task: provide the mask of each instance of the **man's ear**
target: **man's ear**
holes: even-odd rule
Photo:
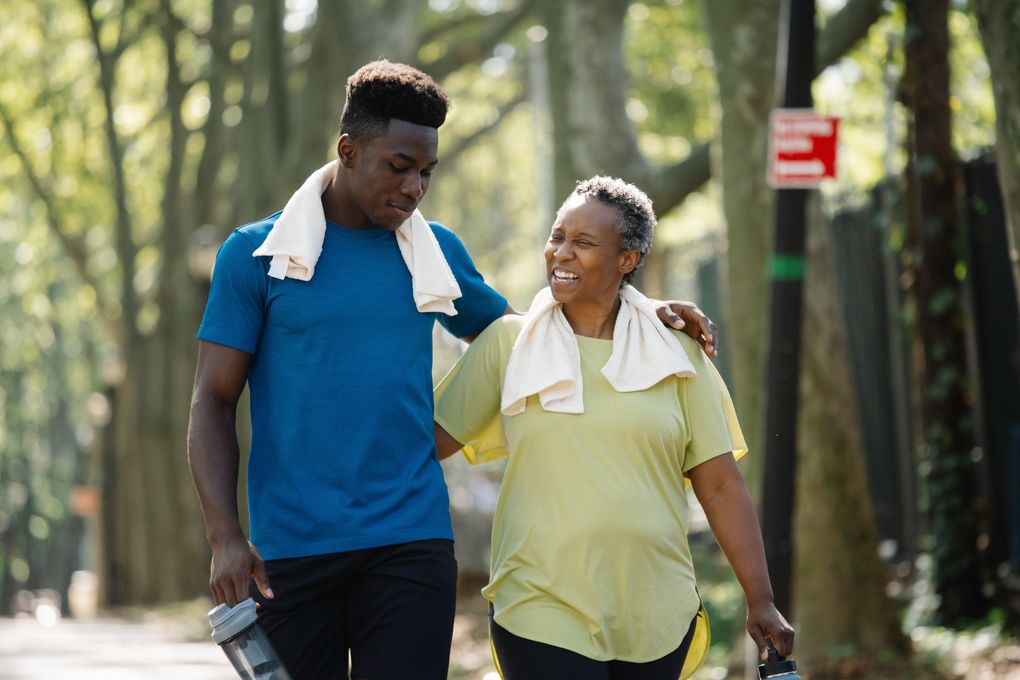
[[[339,137],[337,148],[337,152],[340,165],[345,168],[350,168],[357,154],[357,144],[349,134],[345,133]]]

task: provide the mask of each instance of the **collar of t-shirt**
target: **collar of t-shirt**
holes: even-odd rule
[[[326,228],[326,222],[321,200],[322,194],[333,179],[338,161],[333,161],[311,174],[289,200],[261,246],[252,255],[272,257],[268,276],[279,279],[290,278],[302,281],[310,281],[314,274],[315,266],[322,251]],[[452,316],[458,314],[452,301],[461,297],[461,290],[431,228],[420,211],[416,210],[395,232],[397,243],[402,257],[411,275],[413,297],[417,308],[421,313],[436,312]]]
[[[584,412],[583,389],[578,343],[573,331],[550,289],[546,287],[535,296],[510,354],[501,399],[501,413],[512,416],[524,412],[528,396],[538,395],[542,408],[548,411],[579,414]],[[613,388],[620,392],[642,391],[671,375],[690,377],[697,374],[680,341],[659,320],[652,304],[644,295],[628,284],[622,287],[620,293],[621,303],[614,329],[612,354],[601,371]]]

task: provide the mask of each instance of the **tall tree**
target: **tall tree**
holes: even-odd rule
[[[722,198],[727,227],[727,323],[733,334],[727,347],[733,368],[736,401],[749,444],[754,450],[761,451],[764,395],[764,357],[768,280],[766,274],[766,259],[770,250],[770,235],[773,193],[765,183],[767,150],[767,120],[776,100],[775,75],[780,0],[754,0],[750,2],[703,2],[715,60],[719,94],[719,123],[715,161],[722,184]]]
[[[988,604],[982,593],[982,567],[977,545],[975,466],[971,456],[975,438],[966,347],[964,302],[957,269],[964,260],[965,233],[957,211],[958,183],[952,146],[949,80],[949,0],[907,0],[906,7],[904,97],[911,114],[907,179],[908,234],[918,330],[917,365],[921,386],[920,405],[928,473],[926,483],[931,523],[936,592],[940,597],[939,615],[945,623],[955,624],[984,615]]]
[[[188,268],[188,232],[194,219],[183,178],[189,130],[185,127],[183,106],[187,87],[179,60],[178,40],[183,28],[166,0],[153,11],[104,12],[91,0],[83,0],[83,9],[96,57],[98,89],[102,102],[104,140],[113,193],[115,248],[122,269],[119,290],[121,308],[118,349],[121,369],[114,378],[111,463],[103,466],[115,476],[105,480],[107,525],[104,583],[110,603],[176,599],[199,592],[206,577],[192,565],[204,563],[205,551],[201,535],[192,530],[200,518],[192,498],[190,479],[180,441],[172,435],[184,431],[183,413],[189,391],[191,343],[187,341],[189,322],[195,317],[196,290]],[[132,208],[129,153],[139,142],[124,135],[116,124],[123,64],[144,49],[154,50],[163,49],[166,84],[164,109],[168,143],[167,167],[161,185],[160,219],[142,222]],[[151,286],[139,287],[138,263],[154,256],[160,263]],[[111,46],[103,37],[115,32],[118,40]],[[158,255],[151,241],[160,243]]]
[[[877,555],[877,538],[869,494],[860,424],[855,402],[846,333],[835,278],[831,229],[816,200],[810,202],[807,238],[807,274],[805,282],[804,327],[810,329],[802,348],[801,400],[796,490],[794,582],[795,592],[793,613],[798,627],[797,655],[808,664],[828,658],[834,648],[852,648],[859,657],[880,658],[909,650],[909,644],[901,631],[895,604],[885,596],[886,568]]]
[[[598,0],[591,2],[569,0],[565,2],[546,4],[544,16],[549,33],[549,85],[551,94],[556,196],[560,201],[569,193],[577,180],[599,173],[612,173],[636,182],[642,181],[646,168],[639,150],[633,126],[627,116],[628,77],[621,57],[624,19],[629,5],[629,0]],[[599,140],[594,145],[580,140]]]
[[[991,72],[992,87],[995,101],[997,138],[995,148],[999,184],[1005,206],[1011,246],[1010,253],[1018,300],[1020,300],[1020,42],[1015,38],[1020,32],[1020,0],[972,0],[971,4],[978,19],[981,35]]]

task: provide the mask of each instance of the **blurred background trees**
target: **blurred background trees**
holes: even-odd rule
[[[0,613],[11,611],[18,590],[66,589],[74,569],[98,571],[104,603],[114,605],[176,600],[205,593],[208,554],[183,448],[198,326],[215,249],[231,228],[277,210],[306,175],[332,157],[346,76],[377,56],[416,64],[441,81],[454,103],[441,137],[441,168],[423,209],[458,231],[488,278],[522,310],[543,281],[539,250],[555,209],[576,180],[601,171],[635,181],[654,199],[661,225],[641,285],[650,295],[695,298],[724,328],[720,367],[732,387],[752,450],[761,450],[768,253],[773,192],[764,184],[767,116],[774,103],[780,0],[728,1],[338,0],[0,0],[0,311]],[[807,293],[793,619],[805,625],[803,654],[820,658],[849,651],[878,655],[903,649],[896,618],[963,625],[996,610],[1016,617],[1014,582],[1020,560],[1020,505],[1009,491],[1020,479],[1016,257],[1006,244],[1018,218],[1018,61],[1009,28],[1020,28],[1020,2],[820,1],[816,107],[843,117],[839,182],[824,188],[813,211]],[[499,471],[471,469],[448,463],[461,566],[485,572],[488,525]],[[437,375],[457,356],[457,344],[437,334]],[[756,484],[760,462],[750,456],[746,472]]]

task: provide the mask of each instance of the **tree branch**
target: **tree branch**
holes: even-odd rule
[[[152,15],[148,12],[140,12],[140,18],[135,26],[129,30],[127,25],[128,17],[132,14],[127,6],[121,10],[120,17],[120,26],[118,32],[118,39],[116,45],[109,55],[115,63],[121,57],[126,49],[131,46],[152,23]]]
[[[213,208],[216,191],[216,181],[222,160],[223,136],[224,130],[222,115],[225,108],[224,98],[227,76],[226,72],[230,65],[228,53],[219,51],[214,46],[209,63],[208,83],[210,107],[201,131],[204,137],[204,144],[197,171],[195,186],[193,190],[195,227],[213,221]],[[209,33],[215,35],[226,30],[231,23],[230,8],[224,0],[213,0],[212,9],[212,23]]]
[[[475,12],[468,13],[456,18],[443,20],[433,27],[420,35],[419,44],[425,45],[443,38],[446,36],[465,29],[471,29],[483,23],[490,23],[493,19],[514,14],[518,10],[507,10],[490,15],[485,15]]]
[[[455,164],[462,153],[479,139],[498,127],[504,118],[521,104],[527,100],[527,93],[523,91],[515,95],[512,99],[500,106],[493,121],[472,132],[466,136],[459,139],[443,154],[442,159],[444,166],[449,166]]]
[[[884,13],[883,0],[848,0],[847,4],[829,19],[819,33],[816,51],[816,61],[815,76],[821,74],[825,69],[841,60],[854,46],[862,38],[867,34],[870,28]]]
[[[701,188],[711,178],[710,155],[710,143],[704,143],[696,148],[680,162],[653,170],[651,179],[647,183],[650,189],[648,193],[653,202],[656,211],[661,217],[685,200],[687,196]]]
[[[83,283],[98,291],[100,288],[96,279],[89,273],[87,265],[87,252],[83,239],[74,237],[61,228],[61,224],[57,217],[57,210],[45,182],[37,175],[28,156],[21,145],[15,132],[13,120],[4,106],[0,103],[0,118],[8,144],[22,166],[24,175],[36,196],[44,206],[49,229],[57,237]],[[123,343],[123,335],[121,327],[114,319],[105,297],[97,294],[96,301],[102,319],[111,337],[120,347]]]
[[[815,72],[816,76],[841,59],[867,34],[870,28],[884,13],[883,0],[849,0],[841,10],[831,17],[819,33]],[[709,156],[710,142],[697,148],[685,158],[677,163],[654,170],[648,185],[651,189],[649,194],[659,215],[664,215],[710,179],[711,175]]]
[[[122,269],[121,300],[125,338],[135,334],[135,324],[138,307],[137,296],[134,288],[136,247],[132,237],[132,224],[127,202],[127,190],[123,164],[124,148],[115,128],[113,94],[116,62],[110,54],[104,52],[100,40],[101,26],[94,15],[94,0],[82,0],[90,28],[90,33],[99,64],[99,81],[105,112],[105,131],[113,178],[114,199],[116,208],[115,229],[115,246]]]
[[[180,79],[180,67],[176,55],[176,31],[171,21],[172,11],[170,0],[160,0],[159,5],[161,13],[166,20],[160,25],[160,34],[166,53],[167,65],[166,108],[170,117],[169,162],[164,181],[164,191],[161,203],[162,222],[161,229],[163,254],[158,293],[161,311],[170,305],[168,298],[180,292],[186,270],[183,264],[187,261],[186,224],[191,221],[186,217],[186,202],[182,200],[181,178],[189,133],[184,124],[181,108],[187,90]],[[168,315],[161,315],[161,322],[172,322]]]
[[[500,20],[486,22],[485,26],[490,30],[481,36],[470,36],[458,43],[453,44],[442,57],[422,65],[422,69],[427,72],[437,81],[442,81],[450,74],[486,55],[523,21],[537,4],[535,0],[523,0],[518,8],[501,16]]]

